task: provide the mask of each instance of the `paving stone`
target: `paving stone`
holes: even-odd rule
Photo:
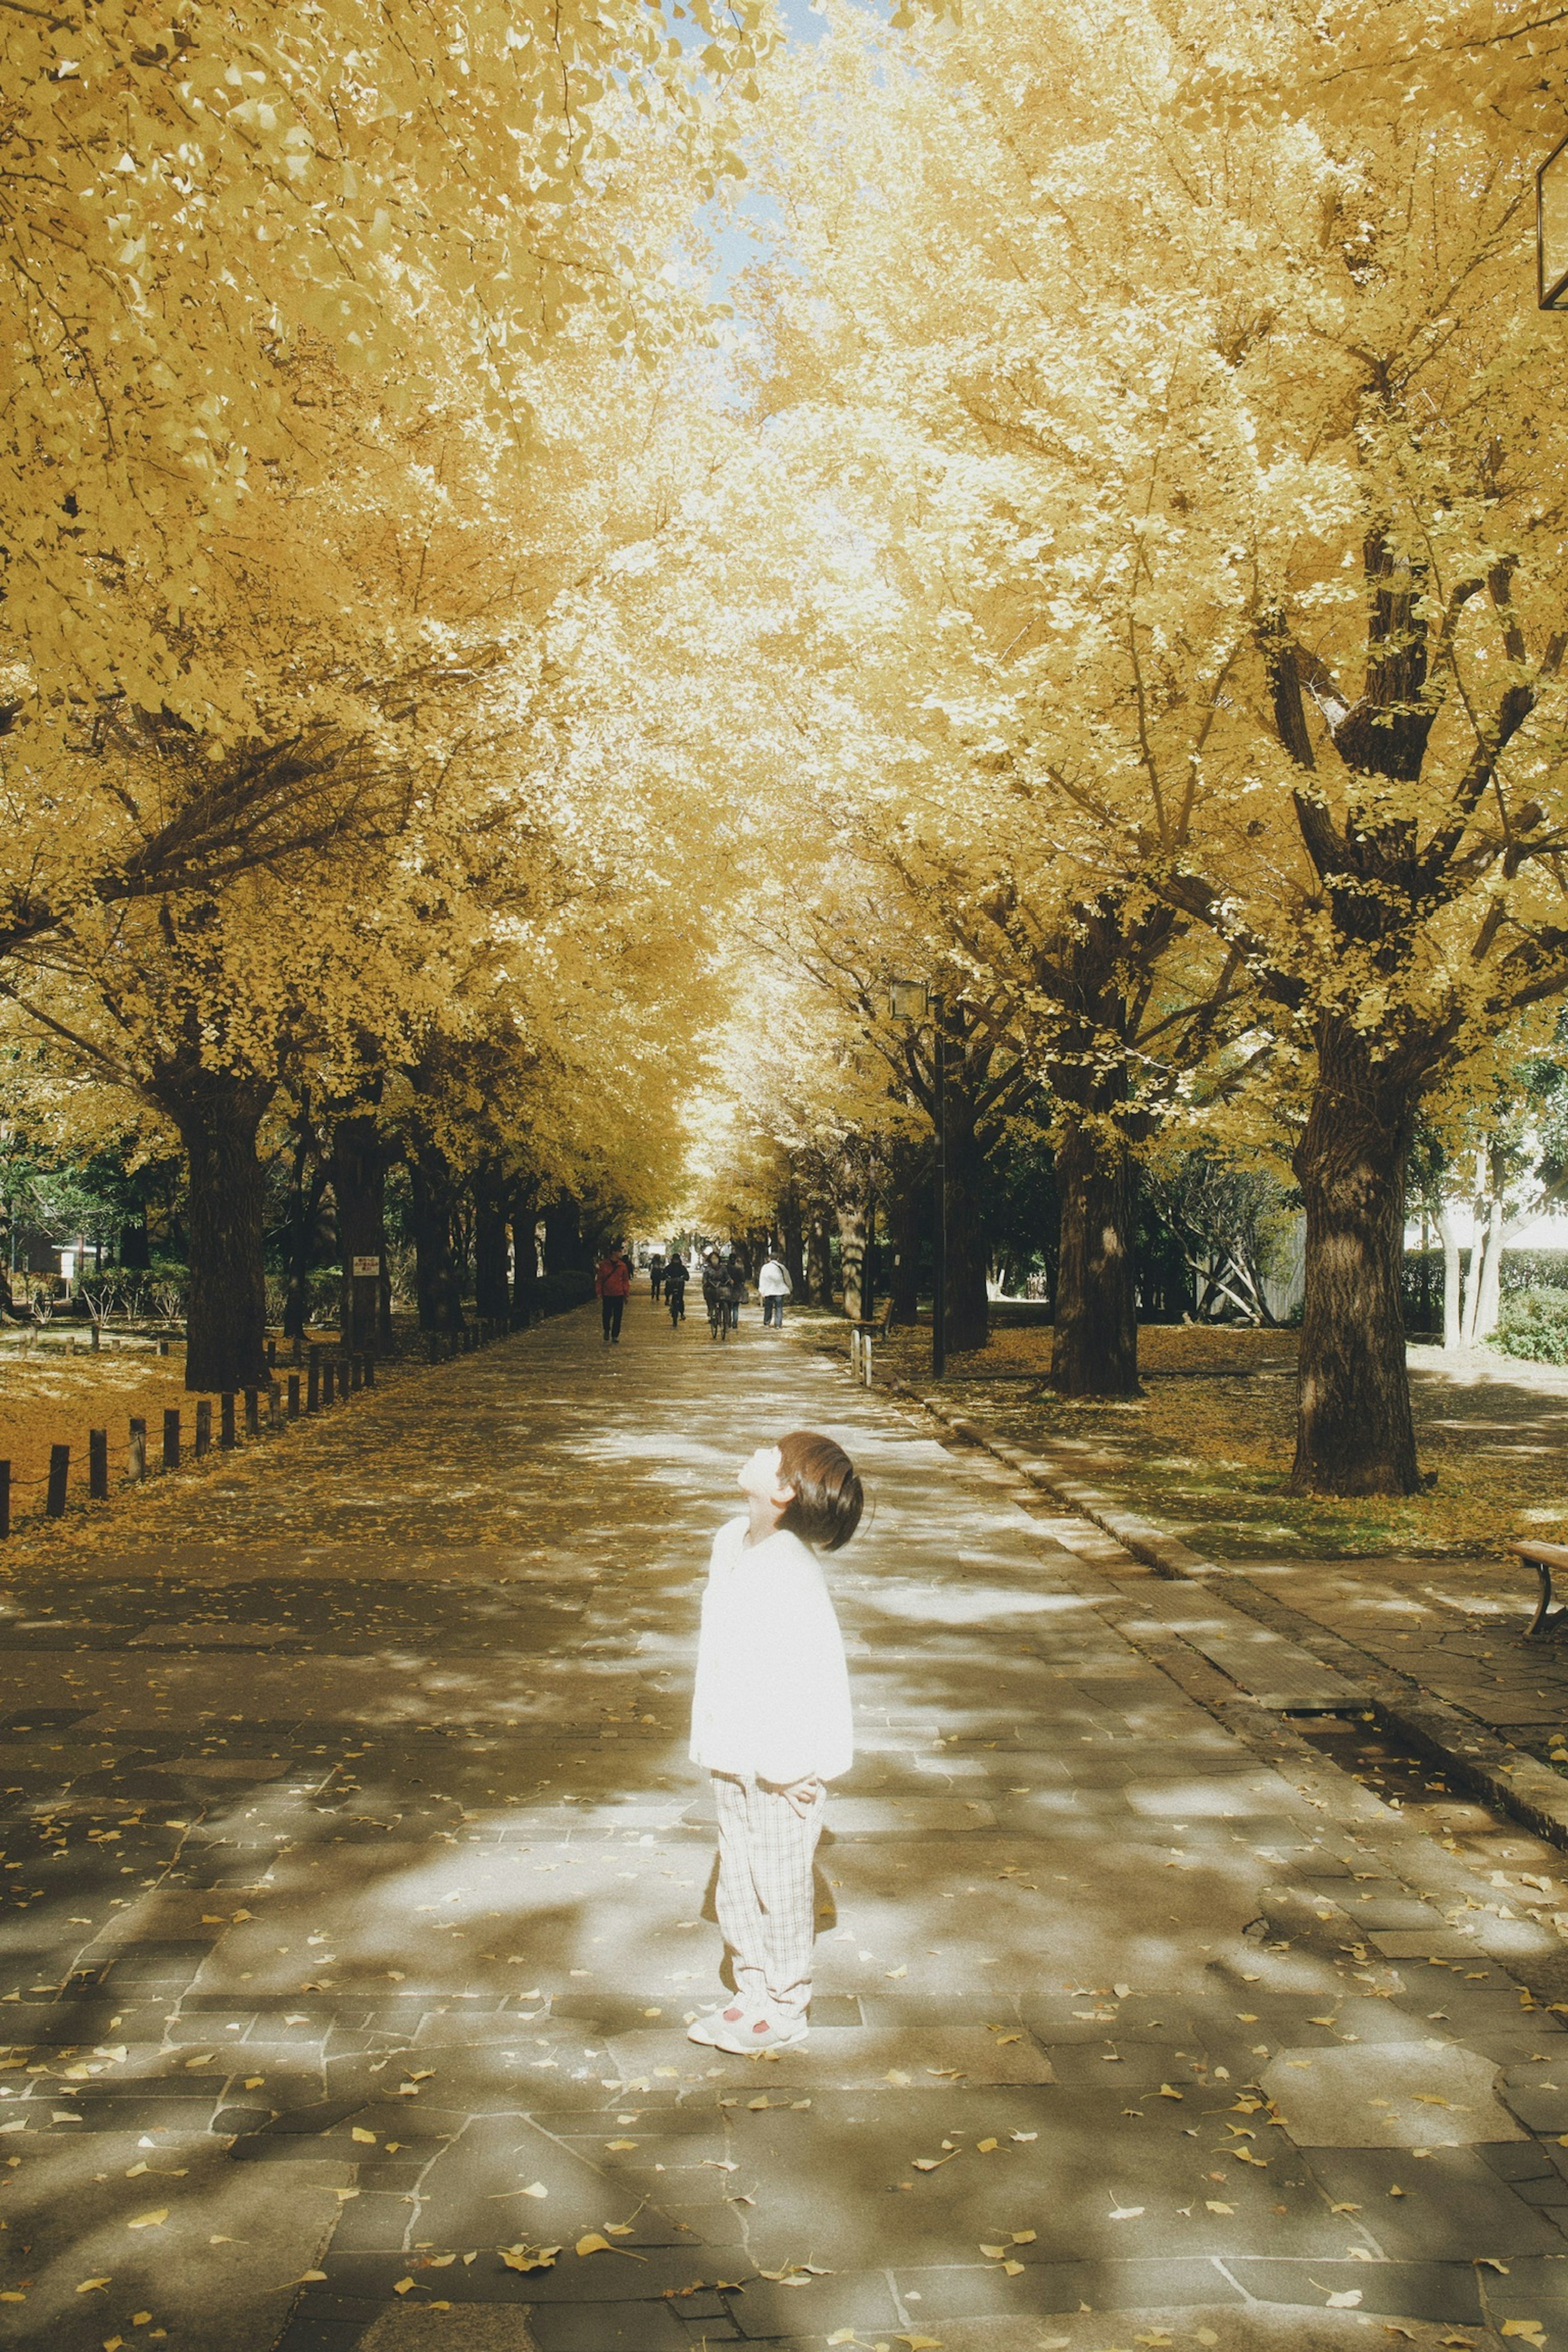
[[[640,2305],[587,2307],[561,2306],[531,2313],[530,2322],[540,2352],[691,2352],[692,2337],[667,2305]]]
[[[1007,2279],[997,2265],[979,2264],[962,2268],[900,2267],[894,2274],[900,2296],[918,2290],[922,2324],[1024,2313],[1057,2315],[1077,2313],[1084,2305],[1101,2314],[1147,2306],[1154,2297],[1169,2310],[1228,2302],[1240,2307],[1244,2297],[1221,2266],[1206,2259],[1133,2260],[1041,2263],[1028,2265],[1017,2278]]]
[[[1358,2294],[1362,2312],[1397,2318],[1410,2317],[1473,2326],[1480,2323],[1483,2314],[1476,2272],[1466,2259],[1437,2263],[1321,2263],[1300,2264],[1268,2260],[1242,2259],[1228,2266],[1244,2292],[1262,2302],[1326,2305],[1330,2294]]]
[[[1021,2032],[1015,2042],[977,2028],[835,2028],[813,2034],[802,2047],[785,2052],[767,2065],[770,2090],[774,2079],[802,2085],[877,2088],[900,2073],[911,2083],[931,2074],[950,2074],[973,2083],[1006,2084],[1047,2083],[1054,2079],[1049,2062],[1029,2035]],[[755,2082],[760,2061],[698,2049],[681,2034],[659,2031],[615,2036],[608,2046],[615,2073],[628,2081],[652,2076],[660,2069],[674,2067],[679,2074],[695,2079],[718,2068],[724,2082]]]
[[[1439,2260],[1463,2246],[1473,2254],[1506,2259],[1563,2252],[1560,2234],[1519,2191],[1518,2180],[1500,2172],[1493,2158],[1515,2153],[1513,2148],[1435,2148],[1423,2159],[1384,2149],[1313,2150],[1310,2170],[1331,2203],[1347,2203],[1356,2208],[1352,2227],[1384,2253],[1396,2260]],[[1568,2186],[1547,2166],[1552,2202],[1568,2202]]]
[[[378,2316],[356,2340],[356,2352],[541,2352],[524,2312],[469,2305],[446,2312],[398,2305]]]
[[[1568,2085],[1562,2088],[1525,2082],[1502,2084],[1499,2095],[1521,2125],[1532,2132],[1550,2133],[1568,2132]]]
[[[1500,2102],[1493,2090],[1499,2069],[1457,2044],[1436,2048],[1405,2042],[1382,2046],[1372,2068],[1364,2053],[1354,2050],[1283,2050],[1273,2056],[1259,2079],[1265,2091],[1276,2103],[1292,2139],[1304,2147],[1408,2147],[1513,2140],[1524,2136],[1521,2126]]]

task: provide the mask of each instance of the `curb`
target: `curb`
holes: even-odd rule
[[[1358,1675],[1369,1682],[1369,1709],[1378,1724],[1442,1767],[1458,1785],[1491,1803],[1560,1849],[1568,1852],[1568,1780],[1551,1768],[1512,1748],[1490,1727],[1406,1681],[1339,1636],[1328,1637],[1335,1649],[1354,1654]],[[1288,1616],[1292,1639],[1321,1657],[1325,1630],[1282,1603],[1269,1602],[1244,1578],[1197,1553],[1099,1490],[1074,1478],[1059,1457],[1022,1451],[965,1416],[952,1414],[940,1400],[895,1380],[888,1387],[969,1444],[985,1451],[1038,1487],[1062,1500],[1163,1578],[1213,1583],[1230,1603],[1263,1622]],[[1324,1656],[1323,1663],[1344,1673],[1346,1660]]]
[[[1039,1486],[1059,1496],[1157,1573],[1172,1580],[1198,1580],[1222,1572],[1216,1564],[1097,1489],[1075,1479],[1062,1459],[1036,1452],[1026,1454],[1005,1442],[976,1422],[949,1412],[941,1402],[898,1381],[889,1384],[892,1391],[911,1401],[967,1442],[988,1452]]]

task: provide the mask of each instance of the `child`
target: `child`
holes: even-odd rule
[[[753,1453],[738,1475],[748,1514],[723,1526],[715,1538],[703,1604],[693,1705],[691,1758],[711,1772],[719,1822],[718,1917],[733,1969],[736,1999],[689,2027],[691,2041],[745,2054],[805,2041],[815,1933],[814,1861],[829,1780],[846,1772],[853,1759],[851,1710],[841,1634],[814,1545],[836,1552],[853,1536],[864,1506],[861,1482],[845,1451],[824,1434],[798,1431]]]

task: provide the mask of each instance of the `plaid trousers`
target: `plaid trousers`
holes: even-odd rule
[[[768,2006],[784,2020],[804,2018],[810,1999],[815,1928],[814,1859],[826,1801],[824,1789],[803,1818],[779,1791],[758,1785],[754,1778],[714,1772],[712,1778],[719,1828],[718,1919],[732,1965],[738,1998],[748,2006]]]

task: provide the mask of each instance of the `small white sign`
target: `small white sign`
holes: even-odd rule
[[[379,1255],[354,1255],[352,1261],[352,1270],[353,1277],[378,1277],[381,1271],[381,1260]]]

